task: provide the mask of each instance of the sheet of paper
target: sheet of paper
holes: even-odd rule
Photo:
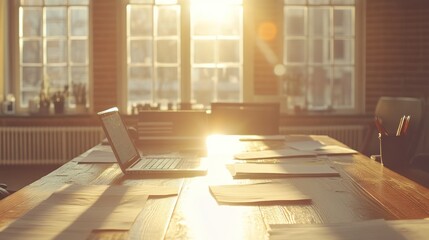
[[[116,230],[129,230],[146,203],[148,196],[152,194],[169,196],[178,194],[180,187],[148,186],[122,186],[92,185],[66,185],[53,194],[47,199],[23,216],[0,231],[0,239],[14,239],[86,239],[93,229]]]
[[[271,203],[286,202],[292,203],[296,202],[300,202],[304,203],[312,200],[293,185],[288,183],[270,182],[266,183],[244,184],[229,185],[209,186],[209,188],[216,201],[220,203],[242,204],[251,203],[266,203],[273,202]]]
[[[254,177],[303,177],[307,176],[312,177],[322,177],[339,176],[339,173],[328,165],[324,164],[267,164],[245,163],[238,163],[236,164],[231,164],[227,165],[228,170],[231,172],[232,176],[237,177],[243,176]]]
[[[357,152],[358,151],[345,147],[343,147],[335,145],[327,145],[322,142],[313,140],[308,141],[288,142],[287,145],[288,146],[297,150],[309,152],[311,152],[318,155],[329,155],[348,154],[356,154]]]
[[[295,149],[289,148],[285,148],[287,149],[269,150],[257,151],[249,152],[245,152],[239,153],[234,155],[234,158],[241,160],[259,159],[278,158],[297,157],[312,156],[316,156],[316,154],[311,152],[300,151]]]
[[[283,141],[285,140],[285,136],[283,135],[242,135],[244,136],[240,136],[239,139],[241,141]]]
[[[354,154],[358,153],[356,150],[349,148],[333,145],[327,145],[319,148],[312,152],[318,155],[339,155],[350,154]]]
[[[419,220],[421,224],[411,223],[406,223],[408,221],[416,221],[414,220],[403,220],[405,223],[393,223],[397,221],[373,220],[368,220],[368,221],[327,224],[292,224],[270,225],[269,236],[269,240],[288,239],[302,240],[306,239],[331,240],[339,240],[346,239],[350,240],[373,239],[406,240],[407,239],[420,240],[427,239],[428,233],[428,224],[423,222],[424,220]]]
[[[89,153],[89,154],[78,161],[78,163],[92,163],[90,164],[97,163],[115,163],[117,162],[114,154],[113,151],[94,150]]]
[[[287,144],[286,145],[295,149],[303,151],[313,151],[325,146],[325,144],[319,141],[314,140],[310,140],[308,141],[303,141],[291,142],[287,142]]]

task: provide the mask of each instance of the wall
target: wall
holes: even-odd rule
[[[366,112],[370,113],[374,112],[376,102],[380,96],[400,96],[423,97],[429,95],[429,1],[423,0],[380,0],[374,1],[368,0],[366,5],[366,95],[365,99],[366,107]]]

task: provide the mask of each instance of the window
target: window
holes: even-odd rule
[[[89,0],[21,0],[18,5],[19,13],[19,17],[18,21],[19,27],[19,61],[17,73],[19,81],[16,87],[19,97],[19,107],[27,107],[30,100],[37,98],[42,91],[50,95],[58,91],[62,91],[69,86],[69,91],[73,91],[72,86],[76,85],[83,86],[81,85],[89,86]],[[75,98],[71,97],[67,99],[70,106],[74,106],[75,102]]]
[[[137,104],[160,104],[164,107],[168,104],[191,103],[202,108],[209,107],[212,101],[240,101],[242,97],[243,48],[242,31],[242,8],[241,1],[203,1],[199,0],[186,1],[164,0],[129,0],[126,8],[127,48],[127,89],[128,109]]]
[[[348,110],[356,108],[356,95],[357,90],[356,75],[356,33],[355,0],[284,0],[284,52],[283,61],[286,68],[286,73],[283,79],[283,94],[297,98],[301,98],[301,106],[311,110],[326,109],[341,109]]]

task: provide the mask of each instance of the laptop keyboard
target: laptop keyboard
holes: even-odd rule
[[[156,158],[153,157],[145,159],[142,160],[146,163],[143,166],[142,164],[142,169],[174,169],[178,167],[180,162],[181,162],[182,158],[174,157],[168,158],[170,157],[158,157],[160,158],[154,157]]]

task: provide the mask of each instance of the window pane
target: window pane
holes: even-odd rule
[[[89,5],[89,1],[91,0],[69,0],[69,4],[72,5]]]
[[[311,7],[309,10],[309,35],[313,37],[316,36],[324,36],[328,37],[330,34],[330,12],[328,8],[316,7]]]
[[[218,69],[218,73],[217,94],[218,94],[217,98],[222,100],[223,101],[236,102],[240,100],[240,81],[241,77],[240,76],[240,69],[238,68],[224,68],[222,69]]]
[[[81,83],[85,84],[88,83],[89,79],[88,74],[88,67],[71,67],[71,82],[74,83]]]
[[[46,5],[63,5],[67,4],[67,0],[46,0],[44,1]]]
[[[306,51],[305,40],[287,40],[285,44],[286,48],[286,63],[304,63],[306,60]]]
[[[67,12],[65,7],[47,7],[46,10],[46,35],[49,36],[65,36],[67,33],[67,27],[66,14]]]
[[[23,90],[25,90],[29,91],[29,90],[37,92],[40,91],[42,84],[42,68],[40,67],[22,67],[21,77],[22,81],[21,83],[22,85]]]
[[[21,0],[21,5],[41,5],[43,4],[43,0]]]
[[[241,33],[240,27],[241,25],[241,6],[228,6],[223,12],[219,20],[219,34],[224,35],[235,36],[239,36]]]
[[[24,7],[26,8],[22,8],[22,18],[21,22],[22,26],[22,31],[21,35],[25,37],[30,36],[41,36],[42,34],[42,8],[34,8]]]
[[[146,101],[151,102],[152,100],[152,72],[151,68],[147,67],[130,67],[129,73],[128,90],[128,98],[130,103],[137,103],[142,101]]]
[[[295,5],[305,5],[307,2],[307,0],[284,0],[285,5],[286,4]]]
[[[158,36],[177,36],[179,31],[178,30],[178,23],[180,19],[179,17],[179,13],[178,8],[172,7],[158,7],[158,26],[157,28]]]
[[[129,55],[130,57],[131,63],[142,63],[151,64],[153,59],[152,46],[152,41],[150,40],[131,40],[130,43]]]
[[[192,71],[192,98],[195,102],[209,106],[214,99],[215,89],[214,84],[216,76],[215,69],[205,68],[194,68]]]
[[[326,5],[330,3],[330,0],[308,0],[309,5],[324,5],[322,4]]]
[[[198,6],[200,7],[193,7],[192,14],[192,30],[193,30],[192,34],[196,36],[213,35],[217,35],[218,31],[217,17],[213,14],[213,10],[203,6]]]
[[[353,12],[352,9],[335,9],[334,12],[334,34],[338,36],[338,35],[345,36],[353,36],[354,30]]]
[[[342,68],[338,68],[334,69],[333,96],[333,105],[337,107],[353,107],[354,91],[354,80],[353,82],[354,71],[352,67],[344,67]]]
[[[49,89],[51,92],[61,90],[67,85],[68,85],[68,76],[67,78],[68,71],[67,67],[46,67],[46,75],[48,79],[49,83]]]
[[[86,64],[88,63],[88,40],[71,40],[70,51],[71,57],[70,61],[73,63],[77,63]]]
[[[195,40],[194,58],[194,62],[197,63],[214,63],[215,61],[215,42],[211,40],[205,41],[207,40]]]
[[[157,96],[158,100],[164,100],[168,102],[177,102],[179,99],[179,90],[180,88],[178,76],[179,76],[178,69],[179,68],[173,67],[159,67],[161,68],[157,68],[157,77],[156,86]]]
[[[22,42],[23,46],[22,47],[22,51],[21,55],[22,63],[42,63],[42,62],[41,41],[37,40],[23,40]]]
[[[355,4],[355,0],[332,0],[332,4],[337,5],[353,5]]]
[[[22,104],[20,104],[24,107],[27,107],[30,100],[33,100],[40,95],[39,94],[40,91],[22,91],[21,96],[21,100],[20,100]]]
[[[285,31],[286,37],[297,36],[304,36],[305,34],[305,9],[297,8],[289,8],[291,9],[286,9],[285,14]]]
[[[128,7],[129,11],[129,22],[128,20],[129,28],[129,34],[132,36],[152,36],[152,8],[150,7],[146,7],[129,5]]]
[[[87,36],[88,34],[88,9],[86,8],[71,8],[70,13],[71,14],[70,18],[71,26],[70,25],[71,31],[71,35],[74,36]]]
[[[176,63],[178,62],[178,58],[177,54],[178,50],[177,41],[175,40],[158,40],[157,43],[157,62],[160,63]]]
[[[334,43],[334,62],[337,64],[353,64],[354,62],[354,54],[353,50],[354,42],[353,40],[335,40]]]
[[[66,63],[67,61],[67,53],[66,49],[67,45],[65,40],[48,40],[46,43],[46,49],[47,63]]]
[[[239,40],[222,40],[224,41],[219,41],[219,62],[223,62],[236,63],[240,61],[240,44]]]
[[[310,109],[326,108],[327,107],[332,106],[332,100],[331,96],[332,90],[331,76],[331,72],[330,68],[320,67],[314,67],[310,68],[309,75],[308,96],[309,104]]]
[[[330,62],[330,51],[330,43],[329,39],[318,39],[310,41],[309,52],[310,50],[309,58],[310,56],[309,62],[312,63],[322,63],[329,64]]]

